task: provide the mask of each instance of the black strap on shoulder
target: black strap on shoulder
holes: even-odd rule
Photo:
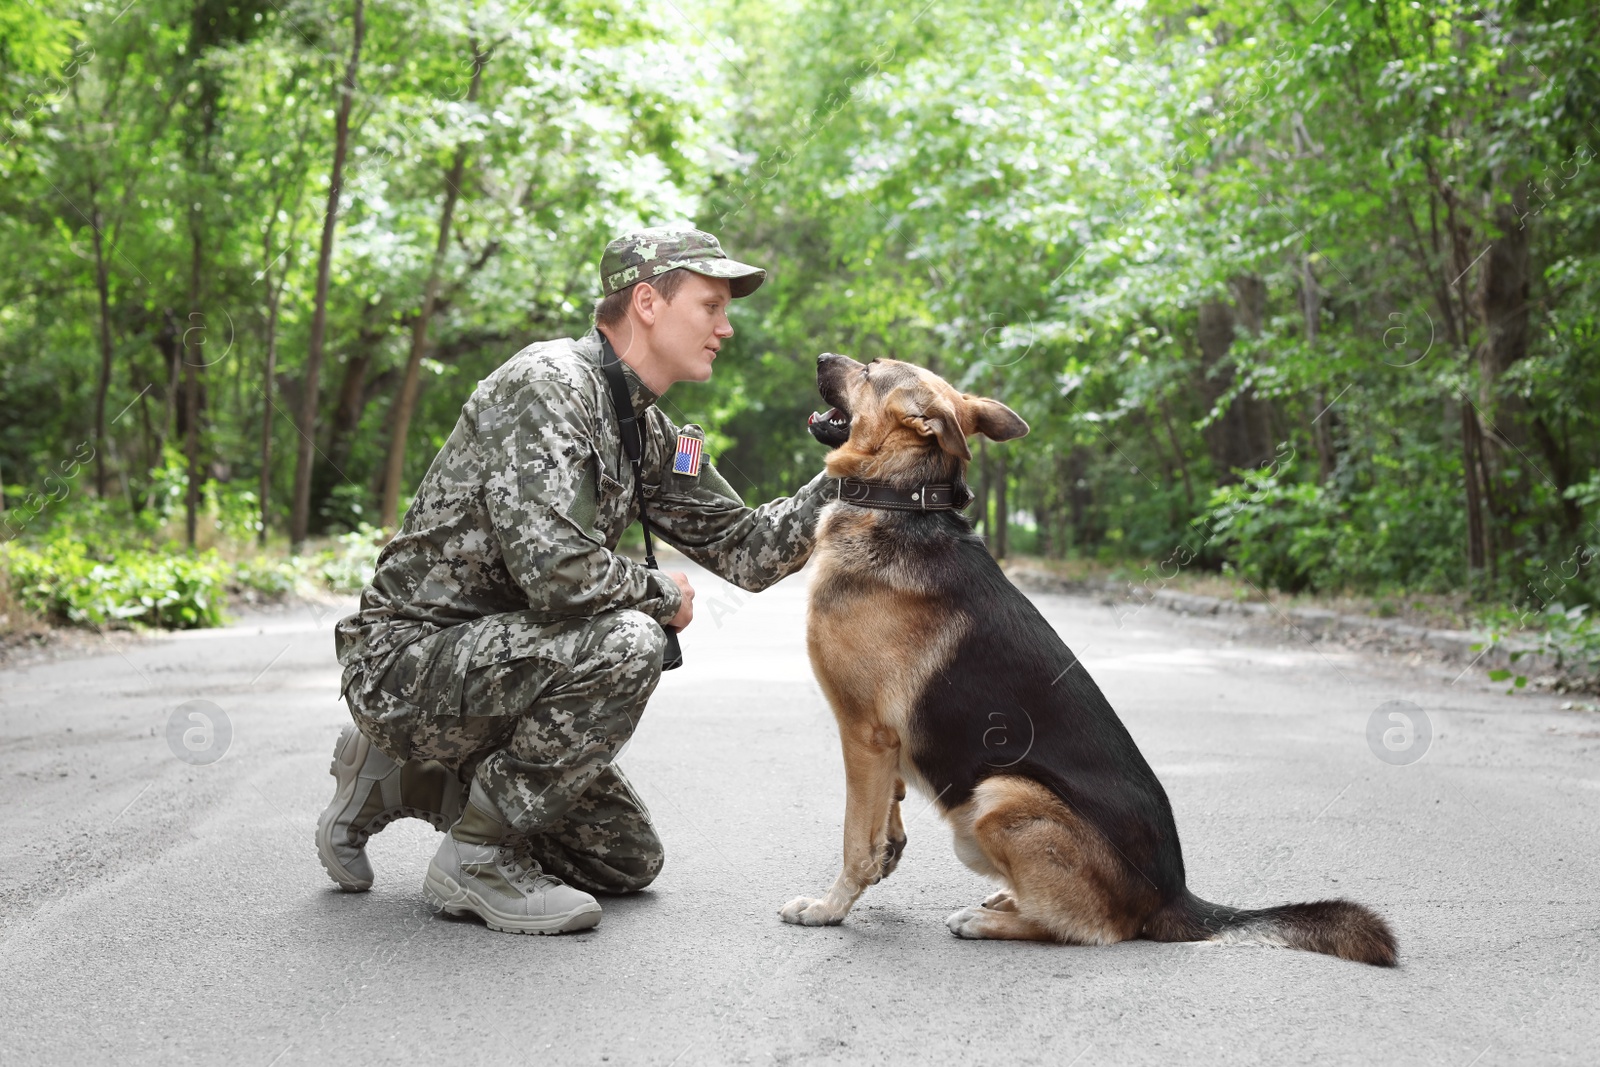
[[[638,415],[634,408],[620,361],[609,339],[602,332],[600,336],[602,347],[601,367],[608,381],[613,404],[619,423],[623,447],[632,467],[640,520],[645,546],[645,565],[652,570],[660,570],[653,550],[653,543],[644,490],[642,467],[642,438]],[[662,670],[674,669],[682,665],[683,659],[676,631],[673,627],[663,627],[667,638]]]
[[[659,569],[655,558],[645,498],[642,471],[642,438],[639,423],[622,369],[621,362],[608,338],[601,334],[602,350],[601,366],[609,384],[613,405],[618,419],[623,447],[632,467],[642,529],[644,534],[646,565],[651,569]]]

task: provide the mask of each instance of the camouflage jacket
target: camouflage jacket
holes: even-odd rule
[[[499,613],[529,610],[554,617],[585,616],[632,607],[665,624],[677,613],[682,595],[673,580],[615,552],[621,533],[638,518],[632,468],[621,446],[620,429],[601,364],[601,340],[594,330],[582,338],[537,343],[517,353],[477,387],[418,489],[401,529],[380,555],[374,578],[362,595],[359,613],[340,621],[335,640],[347,687],[360,667],[438,629]],[[801,568],[811,552],[819,509],[835,494],[835,482],[821,473],[795,495],[749,509],[707,458],[694,477],[672,471],[680,431],[655,402],[655,396],[625,363],[624,372],[641,425],[645,490],[653,531],[699,564],[745,590],[758,591]],[[680,432],[704,438],[692,424]]]

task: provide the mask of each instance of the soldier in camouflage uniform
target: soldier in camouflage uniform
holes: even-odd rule
[[[697,562],[744,590],[758,591],[800,568],[811,551],[817,515],[834,484],[821,473],[793,496],[749,509],[709,461],[699,464],[699,427],[676,427],[655,402],[674,381],[706,380],[721,343],[732,334],[726,304],[761,285],[765,271],[728,259],[713,236],[695,230],[645,230],[614,240],[604,252],[596,330],[584,337],[531,344],[478,385],[417,491],[400,531],[383,551],[358,613],[341,621],[335,634],[345,697],[354,719],[335,749],[336,796],[318,825],[319,856],[340,888],[358,892],[373,884],[365,840],[396,817],[420,817],[449,832],[429,868],[424,892],[437,907],[480,915],[494,929],[555,934],[594,926],[601,914],[591,892],[625,893],[648,886],[662,867],[663,851],[645,807],[612,759],[634,730],[660,675],[666,625],[687,626],[694,596],[685,575],[652,570],[615,552],[620,536],[638,516],[634,480],[601,364],[602,330],[619,354],[643,438],[643,478],[652,530]]]

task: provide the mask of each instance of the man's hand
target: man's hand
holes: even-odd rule
[[[679,609],[668,625],[675,630],[681,631],[687,627],[692,620],[693,614],[693,602],[695,594],[686,574],[682,572],[670,572],[666,575],[677,584],[682,594],[682,601]]]

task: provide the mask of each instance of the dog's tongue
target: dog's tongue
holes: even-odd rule
[[[808,425],[814,424],[820,421],[834,421],[842,418],[836,406],[825,412],[813,412],[808,419]]]

